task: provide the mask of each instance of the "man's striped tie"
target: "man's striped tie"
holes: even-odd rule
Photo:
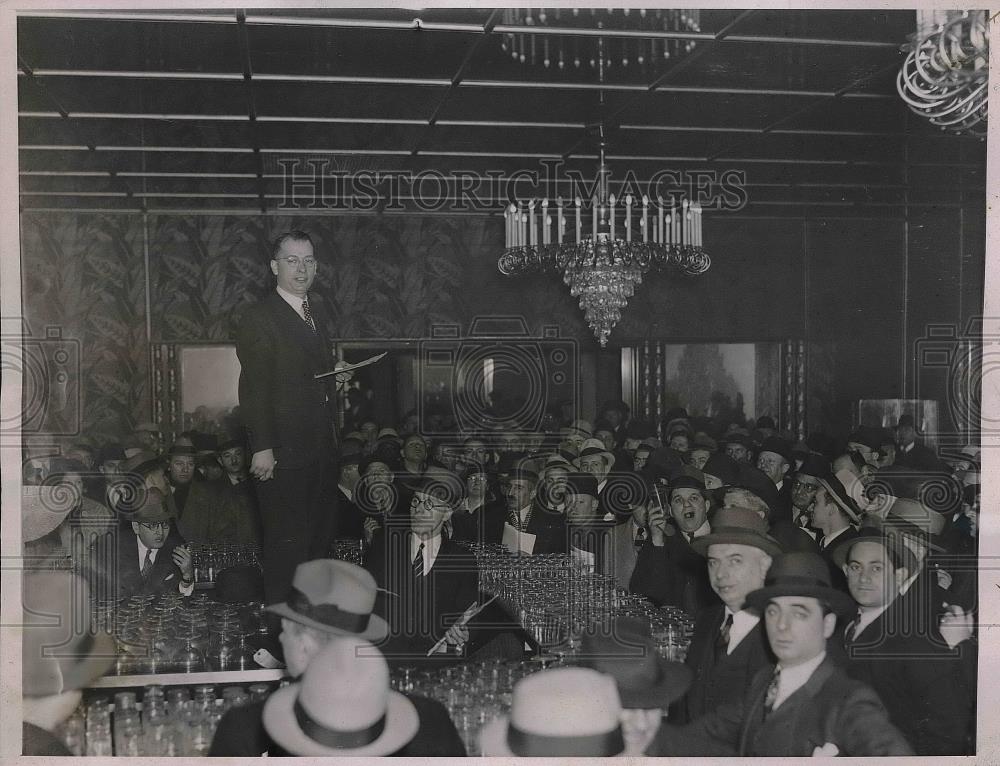
[[[413,577],[418,578],[424,576],[424,560],[423,555],[424,547],[424,543],[420,543],[419,547],[412,563]]]
[[[313,333],[316,333],[316,326],[311,311],[308,300],[303,300],[302,305],[303,315],[306,322],[310,327]]]

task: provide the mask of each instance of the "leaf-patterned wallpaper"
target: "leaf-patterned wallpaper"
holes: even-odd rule
[[[503,244],[500,218],[431,216],[283,217],[163,215],[148,217],[151,337],[154,344],[232,340],[242,309],[274,286],[268,265],[270,240],[279,233],[297,227],[312,234],[321,263],[315,289],[325,298],[333,320],[332,335],[342,339],[423,338],[434,324],[457,324],[466,330],[476,316],[520,316],[534,333],[547,326],[559,326],[561,334],[592,345],[592,338],[568,289],[552,277],[507,280],[496,271],[496,258]],[[24,314],[32,327],[60,326],[65,336],[81,341],[82,431],[98,441],[124,437],[136,422],[150,417],[142,220],[139,216],[33,213],[22,215],[22,261]]]

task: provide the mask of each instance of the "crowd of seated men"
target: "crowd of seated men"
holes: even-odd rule
[[[678,407],[657,424],[632,418],[624,402],[607,402],[596,420],[549,421],[546,431],[496,430],[425,439],[415,418],[384,427],[363,413],[341,439],[335,491],[336,537],[362,541],[366,567],[380,590],[372,609],[389,628],[382,648],[388,660],[414,662],[438,645],[480,648],[498,637],[497,625],[484,637],[453,619],[476,600],[475,562],[461,542],[501,543],[524,555],[566,552],[579,567],[611,576],[622,588],[688,612],[697,623],[686,662],[692,678],[685,694],[662,705],[672,725],[686,724],[694,750],[676,754],[716,754],[704,741],[726,739],[720,753],[791,754],[729,741],[745,724],[747,695],[779,695],[764,708],[780,707],[826,667],[866,690],[857,699],[878,708],[901,738],[886,746],[888,754],[944,755],[974,752],[976,567],[979,496],[978,451],[971,447],[947,457],[918,442],[912,418],[904,414],[893,429],[859,426],[842,443],[818,433],[796,442],[779,433],[772,418],[728,422],[692,417]],[[27,554],[49,560],[80,553],[66,540],[83,527],[95,537],[113,527],[121,572],[116,593],[191,591],[190,542],[260,540],[241,442],[183,433],[163,452],[153,425],[144,423],[128,445],[75,446],[30,480],[26,493],[67,486],[76,502],[25,532]],[[780,636],[787,620],[814,620],[820,647],[809,655],[809,675],[782,656],[797,639]],[[821,592],[782,590],[776,582],[801,580],[800,569],[822,584]],[[761,676],[786,662],[786,681],[761,684]],[[109,554],[90,549],[89,570],[108,566]],[[796,612],[784,599],[796,598],[812,600]]]

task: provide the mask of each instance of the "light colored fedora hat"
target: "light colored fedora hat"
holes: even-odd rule
[[[372,613],[376,598],[377,586],[373,576],[361,567],[345,561],[330,559],[318,559],[302,563],[296,569],[287,601],[268,605],[267,611],[323,632],[355,636],[377,642],[388,636],[388,625],[384,619]]]
[[[510,715],[500,717],[485,725],[479,734],[483,756],[558,757],[605,757],[623,754],[625,747],[620,721],[622,709],[615,678],[590,668],[568,667],[539,672],[522,679],[514,688]]]
[[[263,725],[275,743],[294,756],[380,756],[395,753],[412,740],[420,726],[419,716],[412,702],[404,695],[390,689],[389,669],[386,660],[371,643],[362,639],[344,636],[331,639],[310,662],[300,682],[279,689],[268,698],[263,711]]]

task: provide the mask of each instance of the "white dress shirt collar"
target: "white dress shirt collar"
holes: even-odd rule
[[[295,295],[285,290],[281,286],[276,286],[276,291],[288,305],[292,307],[304,322],[305,318],[302,306],[303,301],[307,299]]]
[[[778,686],[778,691],[772,709],[776,709],[796,691],[806,684],[816,670],[826,657],[825,650],[812,659],[798,665],[789,668],[781,667]]]
[[[752,613],[744,609],[734,613],[727,607],[725,607],[724,620],[732,614],[733,620],[730,630],[729,640],[726,654],[730,654],[736,649],[740,643],[754,628],[760,622],[760,616]]]
[[[710,534],[711,528],[709,522],[706,520],[698,529],[694,531],[693,536],[696,538],[704,536]]]
[[[849,524],[841,529],[826,536],[824,536],[823,544],[822,548],[826,549],[830,548],[834,540],[842,534],[852,528]]]
[[[140,573],[144,564],[147,551],[151,553],[150,559],[153,564],[155,561],[159,552],[159,549],[151,549],[144,545],[137,533],[136,538],[138,553],[138,560]]]
[[[341,484],[338,484],[338,487],[342,493],[346,496],[349,501],[353,501],[353,491],[347,488]]]

